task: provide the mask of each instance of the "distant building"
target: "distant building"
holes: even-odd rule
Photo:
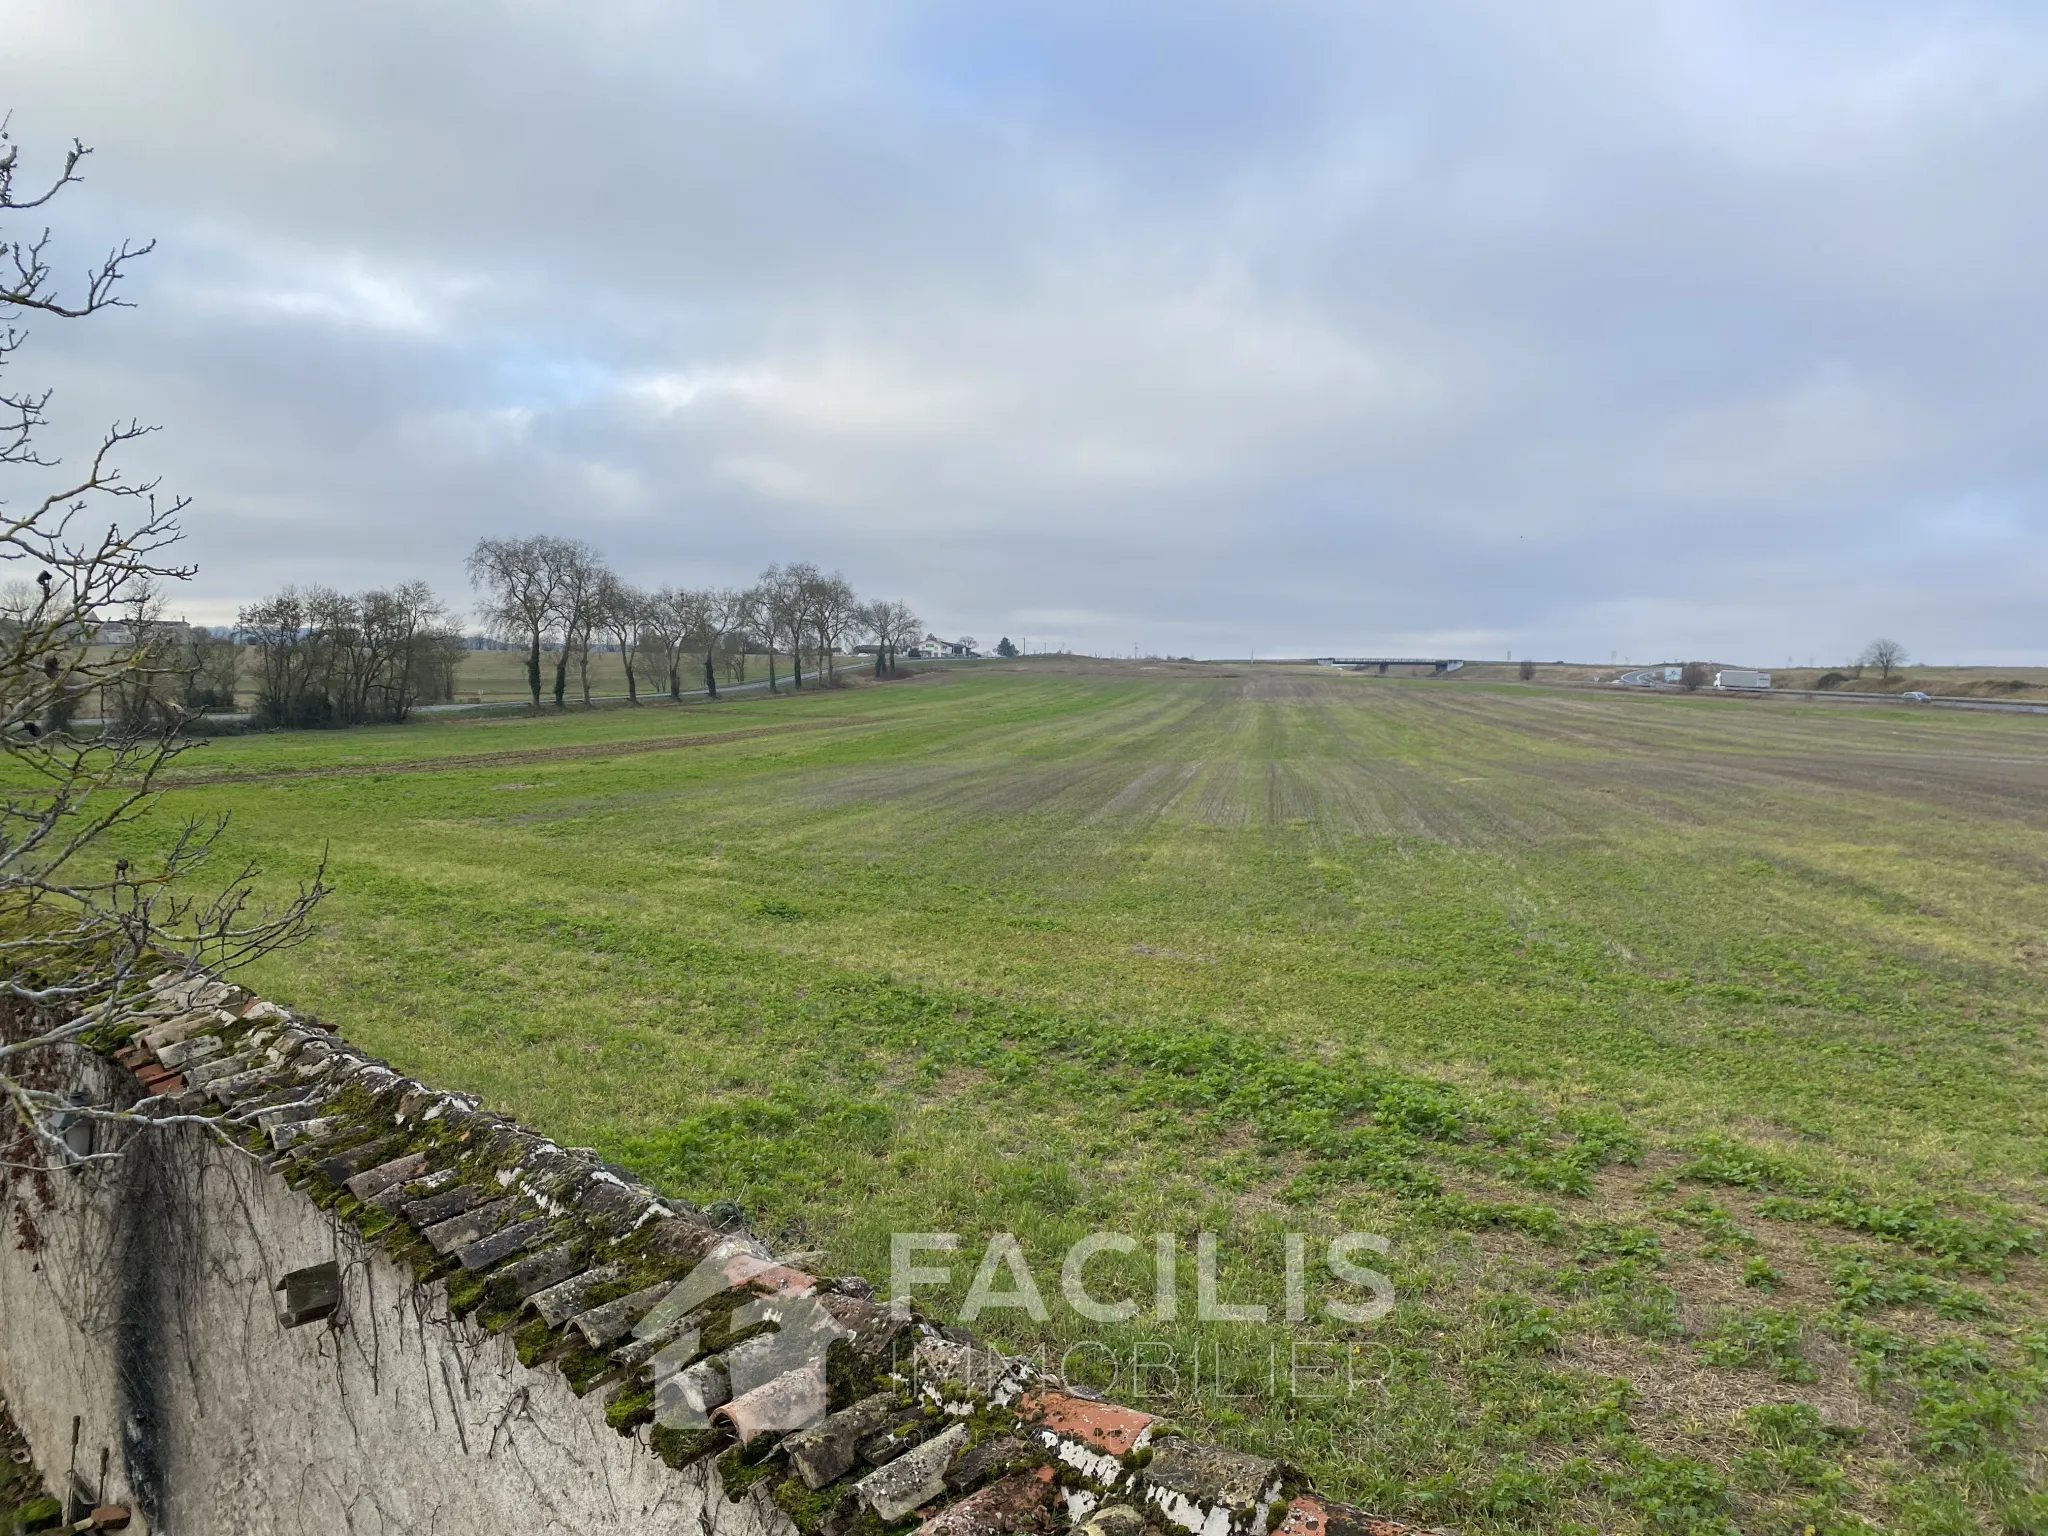
[[[907,659],[917,659],[929,657],[963,659],[977,659],[981,653],[975,649],[976,642],[970,635],[957,640],[947,640],[929,632],[924,640],[906,651]]]
[[[96,643],[111,646],[126,646],[137,642],[136,625],[124,622],[110,622],[99,625],[95,634]],[[194,632],[194,626],[182,620],[153,620],[142,627],[150,638],[185,640]]]

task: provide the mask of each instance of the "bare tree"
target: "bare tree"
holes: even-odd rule
[[[320,587],[292,589],[240,610],[240,626],[257,660],[256,718],[267,725],[295,728],[404,722],[421,699],[449,697],[462,648],[446,608],[423,582],[410,582],[393,589],[346,594]]]
[[[0,902],[10,918],[0,937],[0,1163],[39,1166],[87,1157],[65,1141],[64,1129],[81,1122],[151,1118],[111,1105],[78,1104],[44,1071],[53,1053],[118,1020],[136,1004],[147,975],[164,967],[221,969],[297,941],[324,890],[323,869],[279,910],[261,909],[252,900],[254,869],[245,866],[210,893],[194,891],[225,830],[224,820],[188,821],[149,855],[122,855],[109,846],[109,835],[149,814],[163,767],[189,746],[176,705],[148,725],[110,721],[89,735],[72,730],[82,701],[98,690],[117,692],[153,663],[132,645],[97,644],[109,617],[164,584],[190,579],[193,569],[174,560],[184,499],[158,500],[155,481],[128,483],[114,462],[117,452],[153,430],[134,421],[111,428],[75,474],[37,451],[51,392],[11,388],[4,375],[27,336],[13,322],[25,315],[74,320],[125,302],[116,293],[128,265],[152,247],[124,243],[87,274],[83,294],[62,294],[53,282],[47,230],[29,239],[0,237],[0,472],[55,480],[51,489],[0,505],[0,560],[34,576],[35,596],[0,625],[0,743],[9,791],[0,797]],[[0,121],[0,216],[42,207],[75,182],[88,149],[74,142],[59,172],[39,190],[18,191],[18,152]]]
[[[563,641],[555,669],[554,698],[557,708],[564,707],[567,668],[572,657],[577,661],[582,699],[587,708],[591,704],[589,657],[595,631],[599,624],[606,579],[609,573],[595,549],[580,541],[553,540],[556,569],[554,624]]]
[[[368,716],[374,684],[385,664],[385,637],[366,624],[361,598],[318,586],[307,590],[308,626],[318,641],[319,675],[317,681],[325,724],[346,725],[362,723]]]
[[[652,650],[659,660],[661,678],[670,698],[680,698],[681,665],[694,620],[693,596],[672,586],[648,595],[642,615],[639,643],[643,650]]]
[[[733,629],[726,642],[724,662],[728,683],[745,684],[749,652],[755,644],[759,617],[756,588],[738,591],[739,610]]]
[[[923,621],[904,601],[896,600],[891,602],[891,633],[888,645],[889,667],[892,673],[896,670],[899,653],[918,644],[925,627]]]
[[[696,630],[701,651],[706,693],[714,701],[718,696],[715,662],[728,637],[745,624],[750,607],[750,594],[730,588],[712,588],[696,593]]]
[[[888,605],[885,601],[875,600],[861,605],[855,614],[854,623],[857,632],[868,637],[875,648],[874,676],[878,679],[887,674],[887,644],[886,640]]]
[[[784,567],[786,590],[781,616],[785,641],[791,656],[793,684],[799,691],[803,686],[802,658],[805,649],[813,649],[813,676],[821,669],[813,647],[814,637],[813,617],[819,589],[825,578],[815,565],[808,562],[796,562]]]
[[[778,643],[784,643],[791,657],[794,686],[802,688],[801,649],[805,639],[809,585],[819,577],[814,565],[796,564],[786,567],[771,564],[755,589],[755,606],[767,648],[770,693],[777,691],[774,661]]]
[[[818,576],[811,584],[806,605],[810,627],[817,640],[818,667],[826,672],[829,680],[836,683],[836,655],[844,646],[857,621],[859,604],[853,588],[836,572],[829,576]]]
[[[1681,667],[1680,686],[1686,691],[1698,691],[1710,681],[1711,675],[1709,667],[1703,662],[1687,662]]]
[[[906,603],[884,599],[865,604],[860,610],[858,621],[861,631],[869,636],[877,647],[875,673],[878,678],[895,672],[899,648],[916,643],[922,622]]]
[[[1897,641],[1882,637],[1870,643],[1860,655],[1858,665],[1878,668],[1882,680],[1890,680],[1894,673],[1908,664],[1909,658],[1905,648]]]
[[[481,613],[489,629],[500,638],[527,643],[527,670],[532,706],[537,710],[541,704],[543,643],[555,616],[563,560],[560,541],[543,536],[520,539],[480,539],[468,559],[468,571],[473,585],[486,596]]]
[[[322,654],[325,639],[309,624],[309,600],[290,585],[271,598],[244,607],[238,612],[237,627],[247,639],[255,661],[255,717],[262,723],[284,727],[327,724],[329,713],[325,703],[326,667]]]
[[[368,592],[357,599],[364,627],[382,660],[370,683],[374,699],[365,717],[403,723],[420,700],[452,698],[455,669],[464,653],[461,638],[453,626],[451,613],[423,581],[412,581],[391,589]]]
[[[165,612],[165,595],[160,582],[140,583],[121,611],[118,626],[101,631],[102,640],[112,638],[129,652],[130,664],[115,682],[100,686],[100,715],[126,731],[149,731],[174,728],[183,722],[187,690],[186,649],[182,637],[183,625],[168,622]]]
[[[237,708],[242,662],[242,647],[232,638],[219,636],[203,628],[194,628],[186,638],[186,659],[182,671],[184,682],[183,706],[192,715],[211,710],[233,711]]]
[[[601,575],[597,602],[600,626],[611,636],[618,647],[625,673],[629,702],[638,704],[636,661],[650,602],[648,595],[620,579],[615,573],[605,570]]]

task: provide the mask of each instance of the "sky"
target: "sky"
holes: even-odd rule
[[[34,329],[11,380],[54,387],[55,446],[76,454],[107,421],[135,416],[163,427],[127,461],[183,495],[195,578],[173,607],[211,623],[291,582],[359,589],[424,578],[467,617],[466,554],[478,538],[544,532],[587,539],[638,584],[746,584],[770,561],[809,560],[913,607],[937,630],[1113,653],[1839,662],[1882,633],[1926,661],[2048,665],[2048,9],[2034,0],[1315,0],[749,1],[9,1],[0,100],[25,163],[51,165],[74,134],[95,147],[87,180],[48,212],[75,269],[123,234],[159,241],[127,289],[135,309]]]

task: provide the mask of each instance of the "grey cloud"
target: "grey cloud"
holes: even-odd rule
[[[142,411],[167,426],[146,457],[195,503],[196,611],[216,616],[285,579],[365,583],[421,574],[461,596],[460,557],[479,532],[553,527],[590,537],[643,577],[739,581],[772,558],[816,558],[954,628],[1199,653],[1436,645],[1584,656],[1836,657],[1883,629],[1925,654],[2048,662],[2038,595],[2048,574],[2040,251],[2048,219],[2032,186],[2048,139],[2048,19],[2026,6],[1470,0],[1362,8],[1332,3],[667,7],[633,3],[355,7],[24,0],[0,87],[30,148],[77,132],[101,146],[71,230],[88,248],[118,229],[162,235],[130,315],[41,335],[25,360],[62,386],[69,421]]]

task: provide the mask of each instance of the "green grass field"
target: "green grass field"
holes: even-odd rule
[[[2048,719],[1568,691],[1467,679],[1407,682],[1265,668],[1083,664],[1048,659],[777,699],[224,740],[182,760],[167,813],[232,812],[231,847],[290,877],[331,846],[335,889],[314,940],[248,978],[407,1069],[621,1160],[677,1196],[735,1200],[772,1241],[886,1282],[892,1231],[961,1233],[950,1282],[921,1292],[937,1311],[957,1310],[990,1233],[1015,1233],[1052,1315],[990,1309],[974,1326],[1013,1349],[1046,1347],[1124,1399],[1297,1464],[1332,1494],[1470,1531],[2048,1531],[2044,1454],[2048,900]],[[1324,1317],[1323,1241],[1348,1231],[1384,1234],[1399,1305],[1376,1324]],[[1143,1304],[1126,1323],[1086,1323],[1058,1302],[1061,1254],[1096,1229],[1137,1239],[1089,1266],[1093,1292]],[[1196,1233],[1219,1234],[1224,1298],[1268,1304],[1265,1326],[1196,1319]],[[1282,1321],[1287,1232],[1308,1234],[1307,1321]],[[1179,1314],[1156,1315],[1156,1233],[1175,1235]]]

